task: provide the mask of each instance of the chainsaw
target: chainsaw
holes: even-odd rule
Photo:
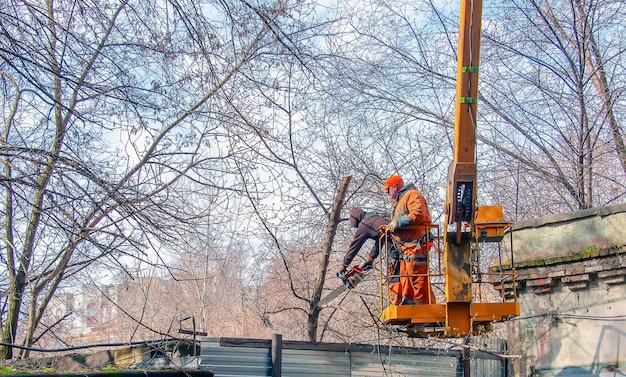
[[[319,301],[317,305],[318,308],[325,305],[347,290],[353,288],[362,281],[369,271],[370,270],[364,270],[360,265],[355,265],[349,269],[343,275],[337,274],[343,280],[343,284],[335,289],[330,293]]]

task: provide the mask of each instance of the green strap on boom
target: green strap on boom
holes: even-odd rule
[[[462,66],[461,71],[465,73],[465,72],[474,73],[479,73],[479,67],[463,67]]]
[[[472,104],[477,103],[477,98],[473,97],[460,97],[460,103],[465,103]]]
[[[479,73],[479,67],[478,67],[466,66],[468,67],[463,67],[461,68],[461,72],[466,73]],[[477,103],[477,98],[473,97],[460,97],[460,103],[473,104]]]

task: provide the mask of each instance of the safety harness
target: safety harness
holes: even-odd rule
[[[396,235],[392,235],[391,239],[393,244],[393,247],[397,249],[399,253],[399,258],[404,261],[415,262],[419,265],[427,265],[427,252],[434,244],[431,234],[428,233],[418,240],[402,241]],[[402,246],[412,246],[415,245],[416,252],[416,256],[411,256],[404,254]]]

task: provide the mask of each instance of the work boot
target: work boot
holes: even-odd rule
[[[361,267],[363,271],[367,271],[373,268],[373,261],[369,261],[369,260],[365,262],[361,265]]]

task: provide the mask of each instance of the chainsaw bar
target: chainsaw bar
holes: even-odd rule
[[[336,288],[330,293],[326,296],[320,299],[321,300],[317,303],[317,307],[320,308],[328,303],[340,295],[347,290],[353,288],[362,281],[369,271],[369,270],[364,271],[361,266],[355,265],[345,273],[345,280],[344,284]]]
[[[335,289],[333,291],[323,298],[322,297],[318,303],[317,302],[317,307],[320,308],[328,303],[344,292],[348,289],[347,285],[343,284]]]

